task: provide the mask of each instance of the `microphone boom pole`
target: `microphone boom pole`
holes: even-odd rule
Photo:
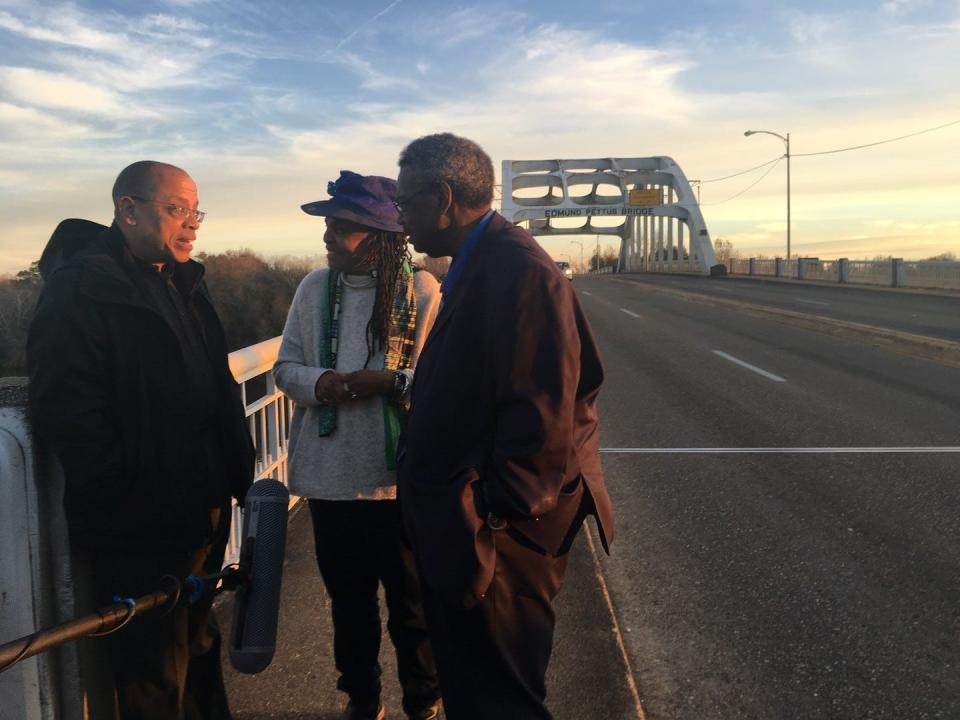
[[[239,567],[229,567],[216,574],[200,577],[190,575],[184,580],[168,575],[160,580],[169,586],[136,599],[115,597],[114,604],[102,607],[90,614],[0,645],[0,674],[25,659],[82,637],[106,635],[118,630],[137,615],[160,609],[172,610],[177,604],[193,605],[203,598],[225,591],[237,591],[229,650],[231,662],[237,670],[250,674],[259,672],[270,664],[275,650],[288,516],[289,494],[285,486],[277,480],[263,479],[253,484],[247,493]]]
[[[180,586],[178,581],[176,587],[170,590],[159,590],[138,598],[115,603],[98,609],[92,613],[45,630],[41,630],[13,641],[0,645],[0,673],[23,660],[70,641],[83,637],[110,633],[124,625],[136,615],[176,604],[180,594]]]

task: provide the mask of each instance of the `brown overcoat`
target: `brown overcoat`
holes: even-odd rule
[[[585,514],[595,514],[604,548],[613,538],[613,515],[600,464],[597,398],[604,374],[592,332],[571,285],[532,236],[496,214],[472,252],[457,285],[447,296],[420,356],[413,389],[411,409],[399,449],[398,484],[405,525],[420,561],[423,582],[448,601],[471,607],[484,595],[494,574],[496,533],[507,531],[513,539],[545,555],[565,554]]]

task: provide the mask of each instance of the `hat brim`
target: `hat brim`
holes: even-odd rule
[[[386,231],[403,233],[405,229],[398,223],[392,223],[377,218],[373,218],[366,214],[357,212],[338,203],[334,200],[322,200],[302,205],[301,208],[305,213],[316,216],[333,217],[350,221],[364,226]]]

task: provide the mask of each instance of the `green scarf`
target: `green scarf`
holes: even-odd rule
[[[408,262],[404,262],[391,306],[388,323],[388,330],[383,369],[391,371],[403,370],[410,368],[415,339],[417,311],[413,269]],[[323,367],[335,369],[338,350],[343,284],[342,273],[331,269],[327,275],[325,288],[322,297],[323,346],[321,350],[321,362]],[[383,401],[386,462],[388,470],[396,470],[396,455],[399,438],[408,409],[407,402],[385,395]],[[337,407],[333,405],[319,405],[319,435],[323,437],[330,436],[337,428]]]

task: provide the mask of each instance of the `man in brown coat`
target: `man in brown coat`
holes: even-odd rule
[[[428,623],[448,718],[551,718],[545,704],[545,675],[552,647],[554,620],[552,602],[564,578],[568,552],[586,516],[595,515],[605,549],[613,535],[613,515],[600,464],[596,399],[604,375],[591,330],[569,282],[531,236],[490,209],[494,180],[491,159],[473,142],[447,133],[414,140],[401,154],[397,196],[402,222],[416,249],[433,257],[454,257],[444,284],[441,310],[421,354],[412,395],[412,406],[399,451],[398,484],[404,521],[420,565]]]

